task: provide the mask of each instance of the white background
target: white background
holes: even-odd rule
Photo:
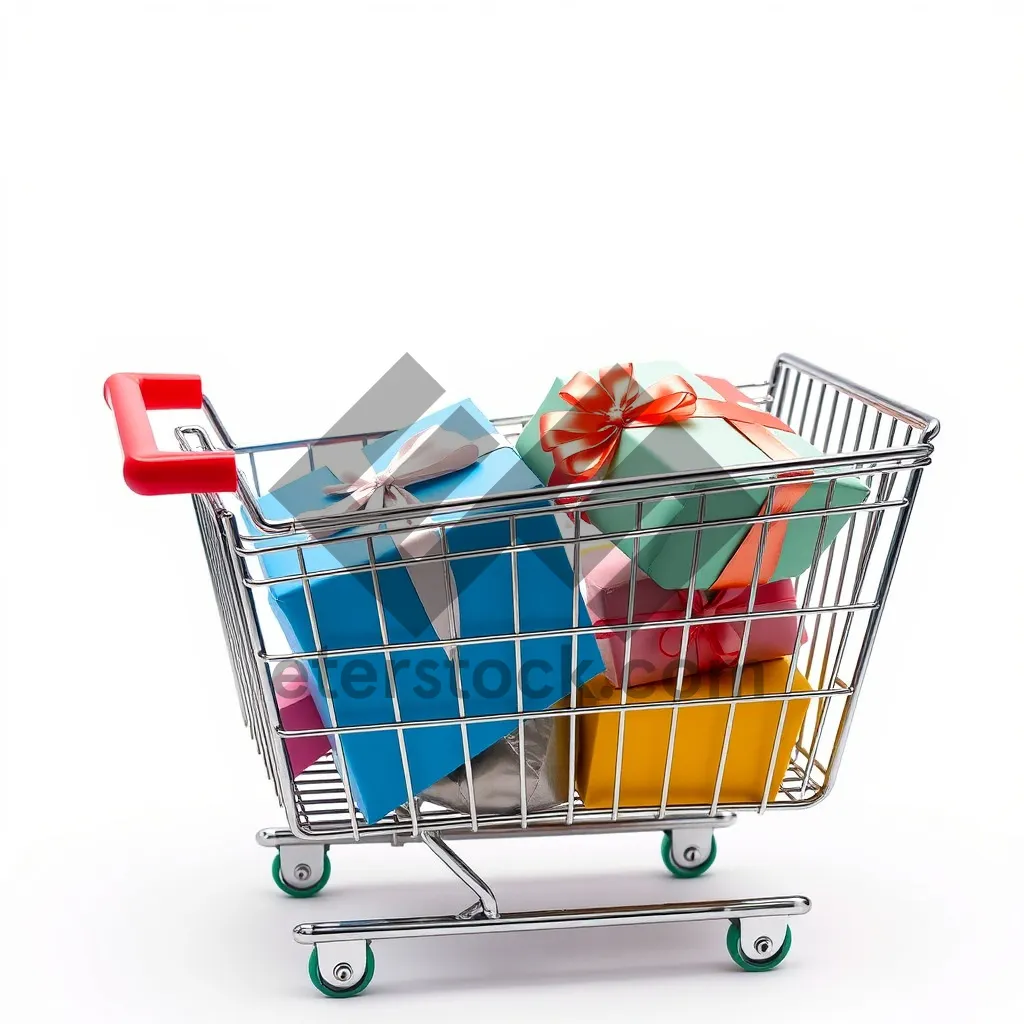
[[[1019,352],[1024,325],[1024,23],[1019,3],[781,3],[510,2],[30,2],[4,4],[0,172],[3,176],[4,695],[0,997],[21,1019],[134,1021],[419,1018],[817,1020],[1020,1019],[1021,783]],[[466,897],[421,848],[336,850],[332,885],[318,901],[291,902],[273,888],[255,829],[282,821],[241,724],[188,498],[141,499],[126,490],[101,381],[115,370],[198,372],[237,436],[250,441],[319,434],[405,350],[450,388],[495,415],[531,411],[552,376],[607,361],[667,357],[736,379],[764,378],[786,348],[938,415],[944,424],[910,532],[836,795],[812,812],[745,819],[722,839],[717,868],[690,884],[666,876],[654,836],[472,845],[474,861],[508,908],[803,893],[815,900],[783,968],[759,977],[732,968],[720,924],[383,944],[367,996],[343,1006],[315,995],[289,928],[301,919],[454,911]]]

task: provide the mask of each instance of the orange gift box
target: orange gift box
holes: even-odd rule
[[[776,797],[812,698],[737,702],[719,799],[719,803],[760,803],[769,774],[769,801]],[[677,717],[668,796],[668,805],[709,805],[713,800],[730,703],[684,705],[689,701],[732,697],[735,680],[734,669],[685,677]],[[675,700],[676,680],[672,679],[657,683],[627,688],[619,807],[657,807],[661,801],[672,716],[672,708],[641,709],[643,705]],[[577,789],[585,808],[611,808],[613,800],[622,691],[601,674],[578,690],[578,707],[605,707],[609,711],[577,715]],[[746,666],[742,674],[739,695],[744,697],[785,692],[791,662],[788,657]],[[791,693],[814,693],[800,671],[794,671]],[[769,767],[783,703],[785,710],[783,730],[772,771]]]

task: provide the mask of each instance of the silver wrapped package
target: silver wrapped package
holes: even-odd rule
[[[527,811],[539,811],[565,804],[569,798],[568,791],[569,770],[568,759],[569,722],[567,717],[553,716],[525,721],[523,728]],[[503,814],[520,813],[521,806],[519,731],[518,727],[500,741],[474,757],[471,762],[477,814]],[[470,813],[469,789],[466,768],[460,767],[421,793],[419,799],[459,812]]]

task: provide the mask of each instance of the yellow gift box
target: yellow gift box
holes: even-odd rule
[[[684,702],[732,697],[735,680],[734,669],[686,677],[680,697],[684,704],[678,711],[668,793],[669,805],[709,805],[713,799],[730,704],[697,704],[687,708]],[[769,784],[770,800],[777,796],[810,701],[800,699],[737,702],[719,799],[720,803],[759,803],[762,798],[783,703],[786,707],[784,726]],[[623,739],[619,807],[660,806],[672,716],[672,708],[641,709],[643,705],[675,700],[675,678],[661,682],[628,688]],[[577,715],[577,789],[585,807],[610,808],[613,802],[620,714],[611,711]],[[743,697],[785,692],[791,662],[788,657],[746,666],[742,674],[739,695]],[[600,674],[578,690],[578,707],[621,708],[622,692]],[[792,692],[814,692],[802,674],[794,670]]]

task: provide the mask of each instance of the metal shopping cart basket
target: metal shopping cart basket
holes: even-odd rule
[[[938,421],[790,355],[779,356],[767,382],[742,389],[823,452],[821,457],[718,470],[596,482],[577,494],[576,512],[615,503],[636,506],[635,528],[619,535],[638,543],[649,532],[642,519],[644,502],[683,492],[701,504],[695,522],[686,526],[700,543],[705,498],[716,490],[760,478],[771,491],[786,471],[829,481],[824,512],[759,513],[740,521],[753,524],[814,514],[821,522],[812,563],[796,582],[800,623],[784,691],[744,695],[739,687],[750,624],[771,613],[747,610],[718,618],[734,620],[744,636],[730,692],[696,700],[682,696],[682,665],[674,692],[655,706],[672,717],[660,801],[633,807],[621,799],[622,741],[626,717],[650,712],[652,705],[622,705],[598,712],[619,718],[613,799],[608,807],[587,807],[576,794],[576,755],[583,716],[599,711],[581,705],[574,685],[565,707],[524,713],[520,690],[515,729],[546,716],[562,716],[569,727],[568,800],[554,809],[533,811],[525,798],[524,763],[520,762],[523,799],[515,813],[479,814],[471,795],[468,813],[434,806],[409,790],[407,803],[381,821],[367,822],[349,796],[344,757],[325,756],[293,778],[285,742],[313,735],[339,737],[367,727],[284,730],[275,693],[275,669],[298,658],[318,660],[347,653],[321,647],[306,651],[268,649],[267,581],[258,565],[257,544],[309,530],[310,520],[267,520],[258,503],[267,460],[304,458],[312,470],[332,445],[364,444],[382,434],[320,438],[250,446],[236,444],[194,376],[115,374],[105,384],[124,450],[126,481],[139,493],[191,493],[233,668],[244,719],[262,755],[286,818],[288,828],[261,830],[256,842],[276,851],[273,870],[278,885],[292,896],[309,896],[319,892],[330,876],[329,847],[358,843],[425,846],[474,893],[472,905],[452,916],[308,923],[295,927],[294,939],[311,947],[308,972],[315,986],[328,995],[350,996],[363,991],[375,971],[371,942],[396,938],[705,920],[729,921],[727,947],[734,960],[747,970],[767,970],[779,964],[790,949],[789,918],[808,912],[810,900],[796,896],[504,913],[487,883],[451,848],[455,840],[662,831],[662,858],[674,876],[693,877],[708,869],[716,855],[715,832],[734,823],[737,812],[802,809],[821,801],[834,785],[923,469],[930,463]],[[718,708],[724,722],[711,789],[698,803],[672,803],[669,782],[676,725],[697,706]],[[758,794],[731,801],[723,786],[736,717],[757,701],[767,701],[778,721],[767,772]],[[511,521],[510,544],[499,550],[523,557],[514,521],[535,511],[538,497],[565,497],[558,487],[474,501],[475,513]],[[156,446],[146,410],[203,409],[207,425],[176,428],[180,451],[161,451]],[[386,510],[358,513],[345,523],[366,537],[401,528],[406,512]],[[587,517],[559,511],[569,528],[562,537],[578,588]],[[854,474],[870,488],[859,507],[830,511],[835,479]],[[685,619],[628,624],[626,648],[638,630],[682,625],[682,650],[696,621],[688,604]],[[808,707],[791,747],[783,741],[786,707],[799,698]],[[840,511],[849,518],[832,544],[823,544],[826,519]],[[521,643],[534,635],[521,629],[517,594],[514,632],[490,639]],[[523,417],[494,421],[511,440],[517,437],[527,419]],[[402,646],[389,644],[383,608],[379,611],[387,665]],[[574,656],[580,636],[597,628],[580,625],[576,609],[570,635]],[[400,735],[427,723],[403,717],[395,706]],[[454,662],[476,640],[454,635]],[[797,693],[792,685],[797,665],[812,691]],[[311,575],[300,555],[298,577],[308,595]],[[371,556],[369,568],[379,605],[378,568]],[[422,507],[423,516],[449,509],[445,502]],[[467,715],[441,721],[461,727],[465,743]],[[443,559],[458,558],[442,541]]]

